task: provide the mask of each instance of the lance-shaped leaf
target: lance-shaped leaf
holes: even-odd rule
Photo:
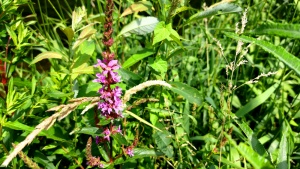
[[[121,14],[120,18],[121,17],[137,12],[145,11],[151,9],[152,5],[152,3],[148,1],[139,1],[141,2],[137,2],[131,5],[131,6],[124,10],[125,11]]]
[[[36,63],[44,59],[56,58],[57,59],[62,59],[63,56],[61,56],[63,55],[57,52],[53,52],[49,51],[48,52],[44,52],[36,56],[30,64],[31,65]]]
[[[223,1],[213,5],[204,11],[200,12],[197,13],[191,16],[185,24],[190,23],[188,22],[194,21],[198,19],[201,19],[209,17],[214,15],[221,14],[235,13],[243,11],[242,10],[242,8],[235,4],[228,2],[223,2]]]

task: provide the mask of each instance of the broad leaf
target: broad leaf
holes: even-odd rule
[[[127,145],[129,145],[125,137],[122,135],[118,133],[116,134],[112,134],[111,137],[115,139],[113,140],[115,140],[121,145],[129,146]]]
[[[137,19],[133,21],[129,24],[124,27],[121,31],[118,36],[122,36],[120,35],[126,36],[130,36],[131,34],[144,35],[153,32],[154,29],[158,22],[159,22],[157,18],[155,17],[151,17],[151,16],[149,17],[145,17]]]
[[[200,105],[202,104],[201,95],[198,91],[198,90],[186,84],[179,82],[169,82],[172,86],[171,90],[176,93],[183,96],[185,98],[191,103],[194,103]]]
[[[170,144],[172,143],[172,138],[173,138],[171,133],[165,130],[161,131],[163,132],[156,132],[153,134],[153,138],[159,150],[160,150],[166,155],[170,158],[173,157],[174,153],[173,148]],[[160,128],[163,128],[163,125],[159,123],[158,122],[156,126]]]
[[[71,29],[73,28],[67,27],[63,29],[61,29],[63,33],[67,36],[69,44],[70,43],[71,43],[73,39],[74,35],[74,31]]]
[[[288,154],[288,147],[289,149],[288,140],[288,131],[287,128],[284,132],[283,130],[283,135],[282,135],[279,148],[279,152],[277,160],[277,164],[276,168],[279,169],[289,169]]]
[[[90,57],[91,57],[95,50],[95,43],[92,41],[84,41],[79,47],[77,52],[76,53],[74,60],[75,58],[75,60],[72,65],[71,67],[72,69],[76,68],[85,63],[89,61]]]
[[[221,14],[235,13],[243,11],[242,10],[242,8],[237,5],[225,1],[221,1],[221,2],[215,4],[211,6],[207,9],[205,11],[199,12],[190,17],[186,23],[184,24],[190,23],[188,22],[194,21],[198,19],[201,19],[209,17],[214,15]]]
[[[93,25],[95,24],[90,24],[85,27],[84,28],[80,34],[78,38],[75,42],[72,48],[73,49],[77,48],[78,46],[91,36],[95,34],[96,33],[96,29],[93,28]]]
[[[165,61],[161,59],[156,60],[153,64],[150,64],[150,65],[154,70],[158,72],[163,76],[164,76],[164,75],[167,71],[168,67],[168,63]]]
[[[165,25],[165,23],[166,22],[163,21],[159,22],[155,28],[154,33],[153,45],[168,38],[169,38],[169,37],[171,33],[167,27],[170,26],[171,26],[171,24]]]
[[[153,50],[149,49],[145,49],[141,51],[140,51],[133,55],[129,58],[122,64],[122,68],[124,69],[128,68],[138,62],[147,57],[152,55],[153,54],[154,54]]]

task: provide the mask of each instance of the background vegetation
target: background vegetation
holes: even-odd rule
[[[124,93],[131,88],[149,80],[162,80],[172,85],[171,89],[161,86],[154,86],[146,88],[134,94],[124,110],[125,118],[119,121],[125,136],[114,137],[111,145],[98,145],[93,141],[90,148],[93,156],[99,156],[107,168],[276,168],[300,168],[299,134],[300,110],[300,71],[299,48],[300,28],[299,22],[300,0],[286,1],[275,0],[211,1],[186,0],[115,1],[114,20],[114,35],[115,42],[112,48],[122,66],[119,72],[122,78],[121,87]],[[104,119],[96,120],[97,110],[89,106],[95,102],[88,99],[72,102],[68,102],[74,98],[98,97],[99,84],[93,82],[95,75],[100,70],[93,67],[103,50],[102,37],[105,18],[105,0],[71,1],[0,0],[0,145],[0,163],[2,163],[14,149],[12,142],[16,145],[26,139],[31,132],[35,131],[37,135],[32,138],[19,155],[10,162],[8,168],[88,168],[86,157],[88,137],[102,136],[103,129],[98,127],[110,123]],[[122,155],[122,145],[137,143],[133,157]],[[112,153],[107,153],[106,146],[110,146]],[[40,124],[51,116],[49,123]],[[65,104],[64,110],[56,107]]]

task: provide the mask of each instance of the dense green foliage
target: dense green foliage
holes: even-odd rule
[[[300,168],[299,128],[300,116],[300,48],[299,44],[300,32],[300,1],[247,0],[234,2],[229,0],[220,2],[191,0],[114,1],[113,24],[115,41],[112,48],[122,67],[118,72],[122,78],[120,86],[125,93],[135,86],[151,80],[166,81],[170,86],[158,84],[150,85],[131,95],[124,109],[124,119],[117,122],[125,133],[113,135],[111,143],[96,145],[95,136],[103,137],[103,127],[111,122],[100,116],[93,98],[97,98],[100,85],[92,81],[100,70],[93,66],[104,50],[102,42],[104,29],[106,1],[102,0],[75,1],[0,0],[0,165],[4,162],[18,144],[27,139],[20,154],[7,164],[9,168],[87,168],[87,158],[90,148],[92,155],[101,159],[107,168],[265,168],[276,168],[281,169]],[[124,147],[136,143],[133,158],[123,154]],[[91,144],[87,141],[90,137],[94,138]],[[33,137],[27,137],[33,131]]]

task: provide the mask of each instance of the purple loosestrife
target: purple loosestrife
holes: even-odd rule
[[[104,32],[102,41],[106,48],[106,49],[102,54],[104,60],[97,59],[97,64],[94,66],[102,68],[102,72],[96,74],[96,78],[94,81],[102,84],[102,88],[99,89],[100,99],[101,99],[98,105],[98,109],[101,111],[101,115],[109,119],[113,119],[122,117],[122,102],[120,97],[122,93],[121,88],[117,87],[113,88],[110,86],[119,82],[120,82],[120,77],[116,71],[120,68],[117,60],[114,60],[115,54],[111,52],[110,48],[113,44],[113,40],[112,36],[113,30],[113,19],[112,15],[114,4],[112,0],[107,0],[106,12],[105,13],[106,15],[104,27],[105,31]],[[104,132],[106,140],[110,141],[109,140],[109,136]]]
[[[120,82],[121,77],[119,75],[116,71],[120,68],[120,66],[115,58],[115,54],[111,52],[110,47],[113,45],[114,41],[112,37],[113,29],[112,24],[113,26],[113,19],[112,14],[114,5],[113,0],[107,0],[106,10],[105,14],[106,16],[105,20],[103,38],[102,42],[106,48],[102,53],[103,60],[98,59],[96,64],[93,66],[102,68],[101,72],[96,74],[96,79],[93,81],[99,83],[103,86],[97,91],[100,95],[100,100],[98,104],[98,108],[100,111],[101,116],[103,116],[107,119],[110,119],[113,124],[113,120],[119,118],[123,118],[122,111],[122,101],[121,99],[122,91],[120,87],[115,85]],[[122,135],[121,125],[117,126],[110,125],[110,127],[105,127],[103,133],[103,137],[96,136],[96,143],[99,144],[105,142],[111,142],[111,135],[118,134],[118,133]],[[89,154],[88,163],[89,166],[97,166],[101,168],[104,167],[99,158],[93,157]],[[131,146],[126,149],[125,153],[131,157],[133,156],[133,147],[135,146]]]

